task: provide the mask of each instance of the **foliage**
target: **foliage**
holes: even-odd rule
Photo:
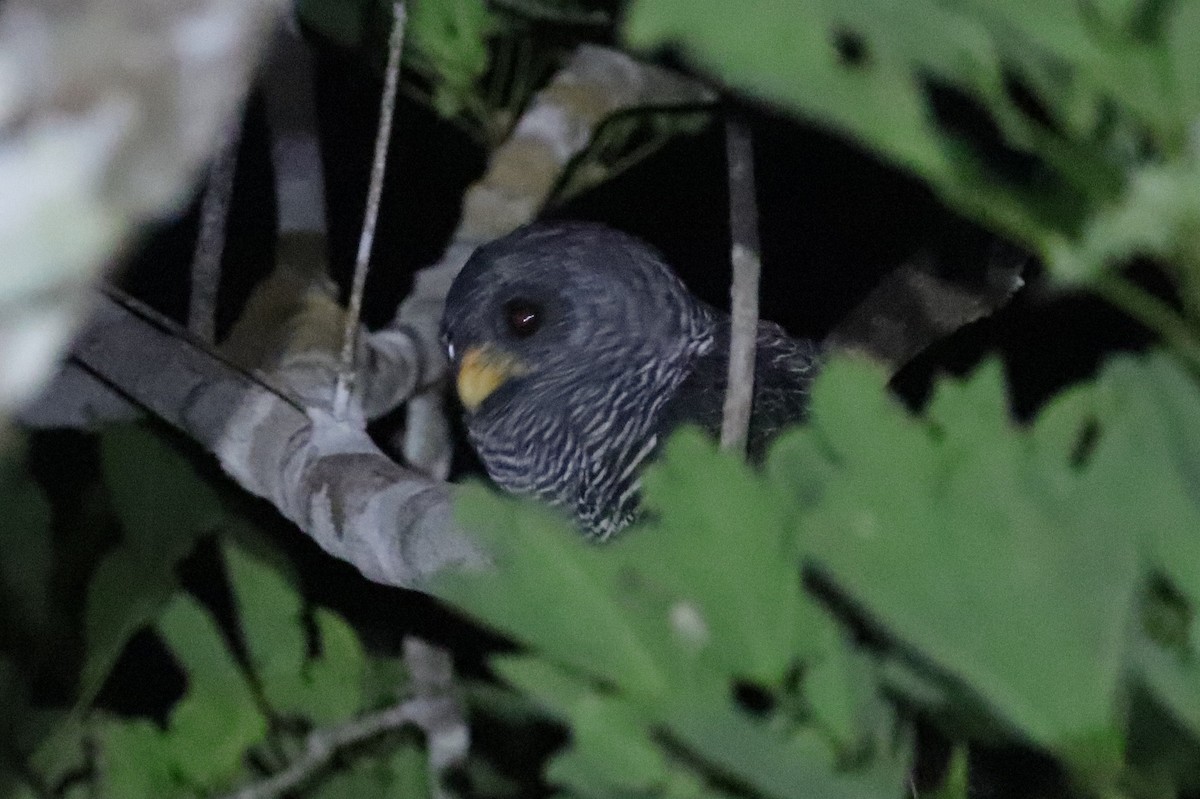
[[[582,543],[552,514],[475,490],[462,503],[467,522],[496,549],[496,573],[447,579],[442,590],[452,601],[521,642],[522,652],[496,659],[497,672],[571,725],[572,745],[550,766],[549,776],[578,796],[899,796],[913,752],[915,710],[978,739],[1035,746],[1055,756],[1082,796],[1165,797],[1200,788],[1196,612],[1200,586],[1200,417],[1194,382],[1167,359],[1116,359],[1097,382],[1059,397],[1027,428],[1009,422],[1000,371],[990,362],[967,381],[942,383],[923,418],[914,418],[885,396],[880,376],[857,362],[834,362],[816,383],[812,426],[786,435],[773,449],[763,473],[757,475],[690,431],[676,436],[645,481],[653,518],[602,550]]]
[[[815,388],[812,425],[779,439],[762,471],[751,471],[691,432],[676,437],[644,481],[650,517],[609,547],[587,546],[553,513],[468,488],[462,510],[498,555],[495,572],[445,578],[440,595],[518,643],[491,663],[509,689],[473,686],[478,704],[523,726],[548,713],[570,734],[544,775],[568,797],[893,797],[904,795],[928,723],[950,742],[947,762],[921,796],[966,797],[977,775],[968,753],[980,745],[1029,747],[1050,757],[1075,797],[1166,799],[1200,793],[1200,407],[1193,373],[1200,364],[1200,163],[1196,133],[1200,109],[1200,4],[1193,0],[956,0],[715,3],[633,0],[623,31],[642,47],[673,43],[728,82],[823,123],[920,176],[952,203],[1037,248],[1057,277],[1090,284],[1158,330],[1193,371],[1160,356],[1114,359],[1099,379],[1058,396],[1026,427],[1011,422],[1000,369],[988,363],[966,382],[943,381],[919,418],[888,400],[881,377],[856,363],[831,363]],[[211,794],[284,769],[301,757],[307,734],[402,699],[406,680],[397,662],[370,654],[344,618],[309,603],[284,562],[228,505],[229,496],[148,431],[124,427],[101,437],[99,475],[69,511],[20,465],[0,465],[0,535],[7,550],[0,572],[0,699],[4,700],[5,796],[163,797]],[[494,147],[565,47],[590,35],[571,26],[598,7],[554,0],[420,0],[410,5],[405,87]],[[296,794],[308,796],[428,795],[427,759],[418,737],[405,730],[345,755]],[[168,652],[184,682],[158,718],[114,711],[105,689],[136,636],[148,636]],[[614,120],[559,194],[584,190],[665,141],[675,124],[636,115]],[[298,0],[305,24],[340,45],[376,57],[392,17],[383,0]],[[1135,257],[1153,257],[1173,280],[1178,309],[1123,282],[1114,268]],[[206,552],[227,608],[181,586],[179,564]],[[469,763],[477,794],[521,793],[490,764]]]
[[[228,509],[221,493],[151,431],[131,426],[107,431],[101,439],[102,493],[122,533],[86,576],[81,620],[49,622],[55,605],[76,601],[62,595],[61,564],[53,558],[52,507],[26,470],[6,462],[0,486],[8,513],[2,533],[12,559],[2,585],[13,617],[5,620],[5,632],[24,631],[15,641],[40,641],[36,655],[48,660],[74,650],[82,651],[73,690],[59,686],[58,702],[48,705],[28,676],[38,674],[39,663],[20,648],[7,646],[0,661],[6,723],[5,745],[16,759],[4,793],[13,797],[84,796],[158,799],[209,794],[283,768],[300,754],[307,733],[403,699],[406,681],[399,661],[368,655],[351,627],[333,611],[308,606],[278,555]],[[151,632],[166,647],[184,679],[184,692],[172,701],[164,719],[120,715],[95,702],[123,650],[138,632]],[[383,795],[424,773],[424,752],[418,739],[395,736],[388,747],[352,758],[313,784],[307,795]],[[232,618],[213,610],[182,589],[176,572],[180,563],[215,533],[220,567],[226,578]],[[138,680],[163,679],[147,673]]]
[[[629,42],[644,47],[678,42],[694,60],[736,85],[834,129],[922,178],[953,206],[973,214],[1037,250],[1055,275],[1070,281],[1093,281],[1110,298],[1163,333],[1169,342],[1200,366],[1200,138],[1200,4],[1194,0],[1062,0],[922,0],[900,4],[885,0],[757,0],[751,3],[681,0],[634,0],[624,28]],[[1182,317],[1103,271],[1135,257],[1156,257],[1172,272],[1183,300]]]
[[[920,175],[957,205],[971,208],[1038,246],[1059,274],[1077,278],[1092,274],[1106,260],[1146,252],[1195,262],[1198,252],[1194,229],[1200,210],[1193,186],[1198,164],[1193,131],[1200,105],[1195,58],[1200,51],[1200,5],[1191,0],[1169,2],[1043,3],[1025,0],[895,3],[883,2],[756,2],[753,9],[713,2],[699,13],[695,3],[676,0],[637,0],[626,27],[631,41],[643,44],[680,40],[700,60],[748,88],[838,129]],[[1010,175],[981,159],[962,132],[947,128],[939,117],[934,86],[954,90],[980,105],[1006,145],[1029,159],[1019,175]],[[1174,206],[1167,218],[1155,212],[1164,205]]]
[[[423,0],[409,3],[401,87],[407,95],[431,106],[440,116],[459,125],[489,150],[503,142],[528,100],[574,46],[612,29],[613,23],[602,2],[563,0]],[[676,136],[698,132],[709,122],[709,114],[699,110],[683,111],[645,110],[610,120],[588,151],[569,172],[550,203],[562,202],[615,176],[654,153]],[[297,0],[299,15],[309,27],[344,49],[366,52],[377,59],[391,22],[391,3],[384,0]]]
[[[429,103],[441,116],[459,122],[486,145],[493,146],[504,138],[519,109],[528,99],[557,53],[544,37],[534,37],[529,16],[542,8],[552,11],[570,11],[569,3],[539,2],[517,4],[518,14],[501,12],[485,0],[428,0],[407,3],[404,58],[406,92]],[[392,3],[385,0],[298,0],[298,12],[306,24],[344,49],[366,51],[374,58],[381,50],[392,21]]]

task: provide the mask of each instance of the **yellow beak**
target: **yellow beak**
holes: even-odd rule
[[[510,378],[525,373],[526,369],[516,357],[488,345],[472,347],[464,352],[456,380],[456,390],[463,405],[471,412],[476,411],[482,402]]]

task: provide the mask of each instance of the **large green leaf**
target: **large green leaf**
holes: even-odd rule
[[[1120,497],[1120,502],[1099,502],[1098,512],[1108,514],[1111,522],[1139,532],[1144,555],[1154,572],[1166,579],[1184,603],[1182,627],[1171,640],[1141,639],[1136,661],[1138,673],[1157,700],[1200,742],[1200,612],[1200,405],[1196,400],[1197,383],[1164,358],[1156,357],[1141,363],[1130,359],[1118,359],[1100,380],[1111,422],[1104,430],[1088,469],[1102,490]]]
[[[496,552],[495,572],[445,577],[439,593],[527,645],[531,655],[495,660],[496,672],[571,726],[573,744],[555,760],[548,775],[582,795],[687,795],[688,790],[713,793],[706,774],[717,773],[775,795],[788,795],[783,786],[802,775],[800,786],[830,787],[833,796],[876,796],[889,778],[898,786],[902,770],[878,779],[841,774],[837,751],[875,758],[874,764],[901,762],[873,746],[892,717],[870,711],[879,698],[869,667],[839,671],[854,659],[841,650],[847,644],[801,589],[799,556],[789,531],[795,505],[781,483],[763,479],[692,432],[673,439],[659,465],[646,475],[647,497],[655,518],[601,549],[585,543],[563,520],[535,507],[472,490],[459,500],[466,525],[479,531]],[[800,722],[782,704],[770,723],[733,704],[715,717],[696,715],[695,707],[729,704],[737,690],[755,690],[782,701],[797,689],[787,680],[807,663],[819,698],[815,706],[826,736],[807,726],[806,745],[794,748],[790,729]],[[706,764],[698,773],[671,755],[677,745],[704,748],[690,754]],[[765,747],[767,751],[739,766],[728,752]],[[754,744],[740,743],[752,731]],[[854,674],[866,683],[851,686]],[[663,732],[676,743],[664,746]],[[773,756],[782,760],[764,771]]]
[[[1003,387],[995,369],[985,369],[963,385],[942,384],[927,422],[909,418],[898,408],[866,410],[873,419],[864,422],[862,404],[850,398],[880,395],[878,375],[851,363],[833,363],[818,384],[814,399],[814,424],[832,447],[841,472],[826,489],[821,508],[802,522],[812,555],[841,591],[887,632],[937,669],[965,684],[1022,734],[1065,755],[1093,758],[1092,746],[1104,746],[1120,728],[1121,685],[1128,637],[1133,623],[1139,577],[1135,536],[1124,526],[1106,523],[1101,503],[1112,503],[1084,480],[1048,482],[1024,432],[1006,425]],[[865,424],[869,440],[855,433],[854,426]]]
[[[158,620],[157,628],[187,675],[187,693],[172,710],[166,731],[167,755],[188,786],[221,786],[243,769],[245,752],[265,738],[268,726],[246,678],[209,613],[188,596],[180,594],[173,599]]]
[[[302,716],[323,723],[345,719],[363,708],[366,658],[357,636],[344,621],[330,611],[319,609],[312,614],[318,639],[315,654],[310,657],[307,633],[308,616],[301,596],[279,571],[237,546],[225,543],[223,552],[244,644],[253,671],[271,708],[277,713]]]
[[[215,531],[227,516],[217,491],[199,475],[186,458],[145,427],[132,425],[107,429],[101,437],[102,474],[122,528],[122,542],[99,562],[89,583],[85,619],[87,653],[80,681],[80,704],[87,705],[96,694],[126,643],[136,630],[151,621],[177,589],[176,565],[192,551],[198,539]]]
[[[437,592],[498,629],[509,632],[563,665],[621,686],[627,691],[649,697],[661,696],[670,688],[661,651],[671,643],[656,640],[647,628],[647,620],[628,610],[616,576],[619,568],[609,553],[591,546],[569,530],[564,520],[543,510],[491,495],[479,488],[467,488],[459,498],[464,524],[479,531],[493,548],[500,568],[492,572],[476,575],[447,575],[438,583]]]
[[[657,519],[612,546],[609,556],[625,563],[628,596],[639,597],[643,608],[658,610],[658,636],[676,635],[684,648],[693,646],[723,674],[773,685],[802,657],[814,655],[821,642],[821,622],[810,600],[802,593],[799,564],[786,521],[792,504],[732,456],[717,453],[712,442],[697,431],[685,431],[671,438],[662,461],[645,474],[646,503]]]

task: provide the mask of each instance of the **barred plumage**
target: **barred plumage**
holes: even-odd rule
[[[683,423],[695,423],[715,432],[720,425],[729,337],[728,316],[695,299],[655,251],[631,236],[591,223],[551,223],[531,225],[480,248],[465,265],[448,294],[442,330],[459,382],[469,438],[493,481],[511,492],[533,496],[573,513],[585,533],[606,539],[636,516],[638,475],[669,431]],[[817,346],[788,336],[777,325],[763,322],[759,327],[756,384],[749,444],[755,457],[782,426],[805,417],[808,385],[815,373]]]

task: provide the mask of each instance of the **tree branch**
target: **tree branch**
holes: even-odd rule
[[[148,310],[103,297],[90,323],[76,343],[72,354],[87,368],[215,454],[226,472],[248,491],[267,500],[330,554],[352,564],[370,579],[390,585],[419,589],[432,574],[446,568],[477,568],[485,563],[484,557],[452,522],[451,487],[402,468],[380,451],[359,426],[337,421],[317,397],[303,397],[303,403],[285,399],[266,385],[220,361],[188,338],[186,330]]]
[[[426,736],[431,783],[435,799],[446,799],[445,776],[448,770],[461,764],[466,760],[470,743],[470,731],[462,704],[456,699],[452,656],[448,651],[414,637],[404,639],[404,660],[409,672],[414,699],[426,701],[431,708],[436,707],[441,712],[431,713],[422,720],[422,728]]]
[[[833,330],[824,343],[830,349],[862,353],[895,373],[928,346],[1003,306],[1023,284],[1021,273],[1028,260],[1027,254],[1003,242],[992,241],[982,271],[965,269],[962,263],[944,264],[936,253],[926,252],[894,270]]]

